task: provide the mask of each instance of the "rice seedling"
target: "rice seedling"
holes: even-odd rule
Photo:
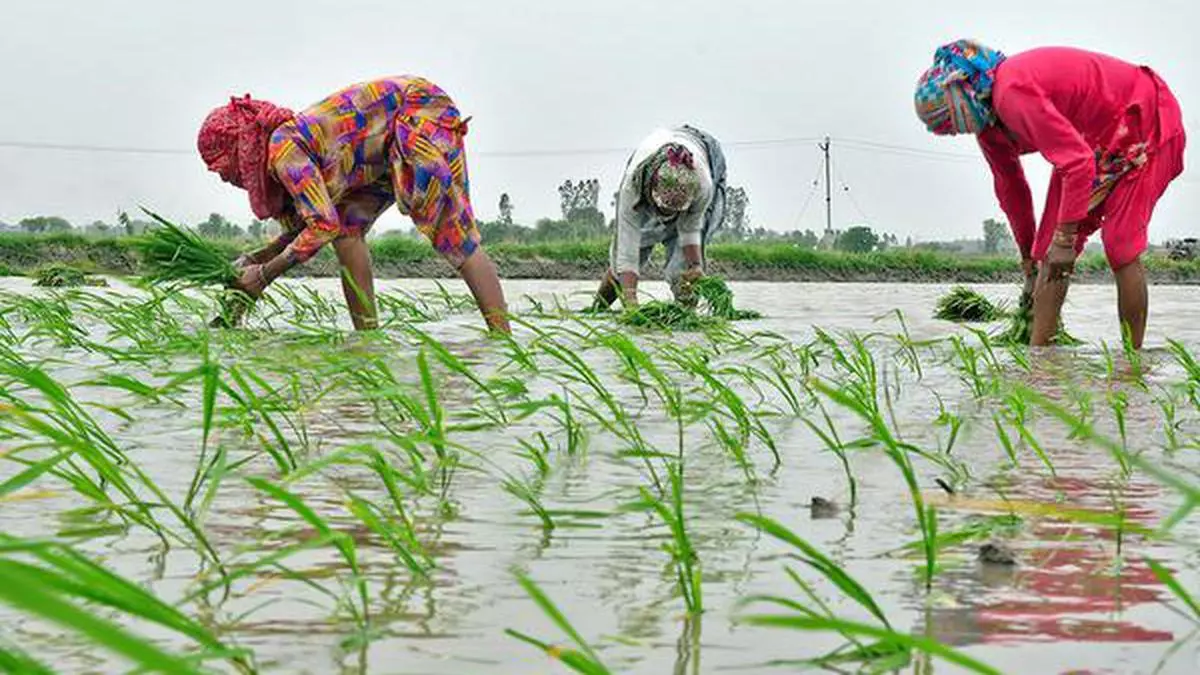
[[[903,313],[897,309],[885,316],[895,316],[900,326],[901,331],[892,338],[897,344],[897,353],[901,362],[915,375],[918,382],[924,378],[924,372],[920,356],[917,347],[928,347],[930,343],[913,341]],[[885,317],[880,317],[875,320],[878,321]]]
[[[762,316],[759,312],[735,309],[733,302],[733,294],[722,278],[709,276],[702,278],[693,284],[693,290],[699,301],[699,308],[674,302],[658,301],[649,301],[621,314],[619,321],[633,327],[658,330],[692,332],[720,328],[728,321],[740,321],[758,319]]]
[[[306,662],[311,668],[368,671],[366,645],[377,639],[405,640],[420,661],[424,639],[445,639],[464,668],[512,665],[501,650],[463,648],[453,628],[484,606],[506,613],[511,589],[479,571],[514,564],[590,565],[566,571],[591,577],[617,627],[599,651],[562,626],[546,595],[525,591],[565,635],[566,647],[511,633],[577,672],[608,672],[597,656],[622,667],[668,661],[690,670],[737,668],[741,629],[716,651],[700,640],[700,615],[719,628],[738,599],[753,604],[746,625],[808,631],[826,647],[809,654],[768,646],[769,665],[875,672],[945,660],[950,667],[984,673],[973,647],[952,648],[935,640],[939,594],[960,578],[942,577],[971,544],[1017,536],[1036,551],[1046,535],[1033,521],[1070,525],[1071,537],[1136,561],[1146,540],[1171,561],[1183,558],[1200,491],[1187,449],[1200,405],[1200,367],[1183,343],[1170,346],[1175,363],[1150,370],[1134,353],[1109,350],[1111,380],[1092,386],[1104,373],[1103,358],[1085,350],[1071,359],[1072,372],[1032,370],[1027,348],[994,344],[986,332],[918,342],[897,310],[894,325],[867,334],[816,330],[812,341],[715,324],[699,334],[666,339],[566,313],[558,298],[513,319],[516,335],[450,343],[433,323],[468,307],[466,297],[448,292],[379,294],[383,330],[350,338],[339,300],[295,281],[261,302],[248,331],[204,331],[215,294],[150,285],[130,293],[71,290],[0,297],[0,511],[35,513],[42,500],[55,511],[36,542],[11,536],[0,521],[0,565],[15,562],[58,584],[45,592],[198,672],[276,668],[276,646],[303,633],[306,659],[326,642],[331,663]],[[0,670],[69,669],[63,651],[96,644],[96,659],[152,671],[93,635],[3,599],[3,618],[50,623],[71,639],[64,647],[18,630],[0,635]],[[819,537],[839,537],[826,553],[796,545],[768,515],[804,505],[796,490],[825,484],[838,473],[846,480],[845,496],[827,493],[850,517],[812,524]],[[101,581],[93,588],[28,553],[4,549],[8,540],[97,552],[151,601]],[[1167,571],[1163,562],[1154,573],[1167,609],[1138,611],[1173,632],[1172,612],[1197,617],[1186,571]],[[1075,454],[1101,448],[1112,461],[1064,462],[1059,481],[984,466],[989,453],[1015,467],[1033,451],[1049,474],[1064,434]],[[1007,498],[1013,489],[1071,484],[1076,477],[1110,488],[1108,502],[1073,506],[1065,488],[1055,504]],[[877,532],[881,494],[911,502],[914,535],[863,543],[851,530]],[[906,602],[913,564],[928,596],[924,618]],[[888,568],[879,590],[846,583],[867,566]],[[1162,444],[1176,451],[1164,466],[1147,445],[1147,425],[1163,428]],[[773,588],[762,571],[780,556],[800,564]],[[749,537],[722,514],[755,511]],[[898,494],[877,470],[889,464],[902,474]],[[972,498],[982,477],[1001,500]],[[1171,511],[1161,522],[1145,522],[1164,500]],[[1032,390],[1053,377],[1053,397]],[[751,580],[763,596],[742,598]],[[986,606],[968,597],[962,609]]]
[[[852,387],[849,392],[844,388],[835,388],[819,380],[814,380],[811,385],[827,398],[855,414],[866,423],[872,432],[872,438],[884,449],[885,453],[901,472],[909,491],[918,524],[924,543],[925,565],[923,571],[926,591],[931,590],[936,570],[937,550],[935,543],[937,535],[937,518],[935,506],[926,504],[917,480],[909,452],[911,447],[898,441],[877,408],[872,408],[864,399],[863,394]]]
[[[671,536],[671,542],[663,544],[663,549],[670,557],[675,570],[676,584],[689,614],[696,615],[704,612],[703,594],[702,590],[703,584],[699,558],[690,538],[684,513],[683,476],[683,466],[676,462],[667,463],[667,469],[670,491],[666,497],[654,494],[644,488],[640,489],[642,499],[629,505],[628,509],[653,512],[667,526]]]
[[[895,630],[878,603],[862,584],[835,562],[788,528],[767,517],[749,514],[738,514],[737,520],[782,542],[796,550],[795,557],[824,578],[847,598],[868,612],[876,624],[866,624],[838,617],[798,573],[788,567],[787,574],[804,594],[811,605],[780,596],[753,596],[745,600],[746,604],[761,603],[788,610],[787,614],[754,614],[741,617],[742,622],[754,626],[813,632],[834,632],[846,639],[846,645],[825,655],[788,664],[835,668],[841,664],[857,664],[872,672],[884,672],[902,668],[909,664],[913,651],[926,653],[975,673],[999,675],[999,671],[961,652],[928,638],[905,634]],[[864,644],[863,638],[877,641]]]
[[[347,601],[341,604],[347,610],[359,631],[360,638],[365,637],[370,626],[371,618],[370,596],[367,583],[359,563],[359,555],[353,538],[343,533],[335,531],[328,522],[314,511],[297,495],[263,479],[247,477],[246,481],[257,490],[280,502],[297,515],[335,548],[341,556],[351,575],[350,583],[357,598],[353,601]]]
[[[47,288],[73,288],[87,286],[108,286],[107,282],[102,278],[89,277],[84,271],[67,265],[53,264],[36,269],[33,274],[35,286]]]
[[[537,648],[548,656],[561,662],[573,671],[585,675],[609,675],[610,671],[602,662],[594,649],[576,630],[561,611],[536,583],[523,574],[516,574],[518,584],[542,611],[575,645],[575,649],[556,646],[542,641],[514,629],[506,629],[505,633],[512,637]]]
[[[529,507],[531,513],[541,520],[544,531],[548,533],[555,529],[556,525],[552,515],[542,504],[539,495],[541,488],[540,483],[511,477],[507,477],[500,485],[503,489]]]
[[[746,310],[739,310],[734,307],[733,293],[722,278],[715,276],[705,276],[693,283],[693,290],[708,315],[721,319],[736,321],[750,320],[762,318],[761,312]]]
[[[647,301],[632,309],[620,314],[619,321],[623,324],[638,328],[669,331],[692,332],[701,331],[718,326],[721,320],[699,314],[694,310],[678,303],[662,301]]]
[[[849,494],[849,507],[852,515],[858,504],[857,480],[850,462],[848,451],[856,449],[869,449],[875,447],[876,443],[870,439],[862,439],[849,443],[843,443],[840,438],[837,429],[826,408],[822,403],[818,401],[818,406],[825,424],[824,428],[818,426],[811,419],[805,418],[804,422],[808,427],[822,442],[827,449],[835,454],[839,461],[847,481]]]
[[[217,285],[227,286],[237,281],[239,275],[227,255],[210,242],[189,229],[173,223],[144,208],[142,210],[158,224],[157,228],[150,230],[136,246],[141,258],[145,279],[152,284],[167,284],[185,286]]]
[[[1029,346],[1032,336],[1033,317],[1032,312],[1032,298],[1026,300],[1023,296],[1017,311],[1010,315],[1008,327],[991,340],[997,345],[1018,345]],[[1082,341],[1074,337],[1066,330],[1060,317],[1056,332],[1050,343],[1064,348],[1082,345]]]
[[[227,660],[243,672],[254,672],[248,651],[226,645],[205,626],[147,592],[138,585],[119,576],[63,544],[0,535],[0,569],[6,582],[0,589],[0,600],[84,636],[94,644],[129,659],[149,672],[180,673],[199,673],[198,664],[211,660]],[[81,605],[80,601],[102,606],[150,622],[195,642],[201,652],[186,657],[167,653],[149,639],[135,635]],[[35,563],[17,559],[14,554],[28,555]]]
[[[1200,624],[1200,603],[1178,580],[1174,574],[1158,561],[1146,557],[1143,561],[1148,565],[1154,574],[1175,596],[1188,611],[1191,619],[1194,623]]]
[[[961,323],[985,323],[997,321],[1005,318],[1006,314],[1001,306],[996,305],[980,293],[964,286],[955,286],[949,292],[938,299],[934,315],[937,319]]]

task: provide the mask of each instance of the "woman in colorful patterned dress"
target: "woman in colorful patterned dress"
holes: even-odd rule
[[[918,115],[934,135],[975,134],[994,175],[996,192],[1022,255],[1027,291],[1034,294],[1033,345],[1048,345],[1054,336],[1074,263],[1090,235],[1099,230],[1117,284],[1119,317],[1134,346],[1142,346],[1148,305],[1145,271],[1140,259],[1148,245],[1148,226],[1156,203],[1182,170],[1186,140],[1179,104],[1156,72],[1101,54],[1070,48],[1040,48],[1009,57],[972,41],[962,40],[936,50],[934,65],[920,79],[915,98]],[[1055,167],[1040,227],[1036,227],[1031,193],[1019,157],[1038,152]]]
[[[198,136],[198,149],[207,166],[227,182],[247,190],[254,215],[261,219],[274,218],[284,227],[280,237],[264,248],[239,259],[241,277],[236,286],[254,298],[287,270],[310,259],[323,245],[331,243],[344,270],[343,289],[356,329],[370,329],[377,325],[370,257],[364,236],[380,214],[394,203],[413,220],[417,228],[459,272],[472,291],[489,329],[509,331],[504,297],[495,268],[482,246],[471,205],[463,139],[468,127],[450,97],[435,85],[419,77],[401,76],[352,85],[299,113],[245,96],[213,111],[204,122]]]

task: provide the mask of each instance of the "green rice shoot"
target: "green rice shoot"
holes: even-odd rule
[[[991,338],[994,343],[1000,345],[1027,346],[1031,342],[1033,318],[1033,303],[1031,294],[1022,293],[1016,311],[1007,310],[1003,303],[993,303],[979,292],[964,286],[956,286],[938,300],[934,315],[937,319],[961,323],[989,323],[1007,320],[1008,324],[1004,330]],[[1083,342],[1066,332],[1060,315],[1058,328],[1052,343],[1059,346],[1079,346]]]
[[[1002,306],[994,303],[977,291],[964,286],[954,286],[951,291],[939,299],[934,316],[938,319],[960,323],[988,323],[1004,319],[1007,315]]]
[[[993,338],[993,342],[1002,345],[1029,346],[1032,337],[1033,315],[1033,302],[1031,294],[1023,293],[1019,301],[1017,311],[1008,315],[1009,325],[1003,332]],[[1084,343],[1066,331],[1060,314],[1056,333],[1051,342],[1058,346],[1078,346]]]
[[[103,279],[90,277],[83,271],[69,265],[57,264],[52,264],[38,268],[33,275],[35,279],[34,286],[48,288],[74,288],[88,286],[108,286],[107,282]]]
[[[676,302],[654,301],[644,303],[622,315],[620,321],[627,325],[648,329],[691,332],[704,330],[722,325],[726,322],[758,319],[762,317],[761,313],[748,310],[738,310],[734,305],[732,292],[723,278],[710,276],[698,279],[692,287],[699,301],[697,308]]]
[[[224,252],[190,229],[173,223],[148,210],[142,210],[157,222],[159,227],[149,231],[136,246],[140,254],[145,271],[143,278],[151,284],[167,284],[182,286],[230,285],[238,280],[239,274]]]

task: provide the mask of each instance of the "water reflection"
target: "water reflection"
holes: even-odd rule
[[[1000,499],[962,500],[958,507],[974,513],[1015,513],[1025,519],[1026,526],[1014,543],[1021,556],[1016,568],[977,563],[947,571],[938,588],[951,590],[952,601],[929,612],[930,628],[939,639],[956,645],[1072,642],[1083,643],[1170,643],[1179,636],[1138,609],[1153,607],[1171,599],[1171,593],[1143,559],[1160,552],[1137,529],[1153,529],[1165,516],[1168,496],[1158,485],[1138,477],[1128,479],[1121,474],[1117,462],[1102,449],[1068,438],[1064,427],[1042,420],[1035,432],[1053,465],[1054,473],[1034,462],[995,475],[984,482]],[[1116,371],[1121,379],[1113,383],[1083,379],[1069,364],[1080,357],[1045,354],[1027,380],[1051,397],[1066,398],[1070,386],[1083,386],[1093,397],[1120,391],[1125,397],[1130,435],[1137,439],[1148,438],[1155,417],[1150,396],[1137,383],[1136,368]],[[954,511],[954,500],[946,505]]]

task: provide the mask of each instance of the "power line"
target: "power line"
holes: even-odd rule
[[[180,156],[190,156],[196,154],[196,150],[177,148],[161,148],[137,146],[115,146],[51,142],[0,140],[0,148],[41,151],[82,152],[113,154],[138,154]],[[611,154],[623,154],[632,152],[634,147],[613,147],[597,148],[538,149],[522,150],[475,150],[472,155],[501,158],[525,158]],[[725,147],[739,147],[749,149],[770,148],[812,143],[821,139],[815,137],[781,137],[783,138],[741,140],[724,143]]]
[[[167,148],[134,147],[124,146],[109,146],[61,143],[12,141],[6,141],[0,140],[0,147],[28,150],[41,150],[75,152],[86,152],[124,154],[184,155],[190,155],[195,154],[196,150],[187,150]]]
[[[195,156],[196,151],[192,149],[134,146],[116,146],[52,142],[0,140],[0,149],[5,148],[17,150],[165,156]],[[979,155],[933,150],[853,138],[835,138],[841,148],[850,151],[934,161],[958,162],[979,161]],[[565,157],[610,154],[626,154],[633,151],[628,147],[607,147],[601,148],[540,149],[522,150],[475,150],[471,154],[478,157],[507,158]],[[754,150],[781,148],[812,143],[822,143],[826,139],[819,137],[782,137],[770,139],[737,140],[723,143],[724,147],[735,147]],[[1183,175],[1179,181],[1189,184],[1200,184],[1200,176]]]
[[[938,161],[967,162],[977,162],[981,159],[978,155],[930,150],[905,146],[850,139],[843,139],[839,141],[841,146],[848,150],[876,154],[897,156]]]

